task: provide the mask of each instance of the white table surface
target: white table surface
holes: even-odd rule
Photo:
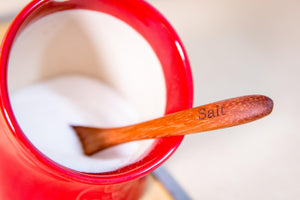
[[[300,135],[297,126],[300,122],[299,111],[300,93],[300,1],[294,0],[280,0],[276,1],[264,0],[242,0],[238,1],[230,0],[212,0],[208,1],[200,0],[147,0],[152,4],[168,19],[177,31],[187,50],[192,68],[194,79],[194,105],[196,106],[227,98],[251,94],[264,94],[274,99],[274,109],[271,115],[261,120],[248,124],[236,127],[187,136],[178,150],[164,165],[173,176],[193,199],[218,200],[277,200],[300,199]],[[29,0],[0,0],[0,17],[18,10],[26,4]]]
[[[293,1],[243,0],[239,1],[225,0],[218,1],[190,0],[148,0],[167,17],[179,34],[185,46],[189,56],[194,77],[194,106],[202,105],[211,102],[227,98],[250,94],[263,94],[272,98],[274,102],[274,109],[271,115],[261,120],[241,126],[199,134],[187,136],[178,150],[165,164],[167,168],[193,199],[218,200],[275,200],[300,199],[300,134],[297,127],[300,123],[300,1]]]

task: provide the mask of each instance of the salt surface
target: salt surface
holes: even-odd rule
[[[152,140],[148,140],[123,144],[107,149],[89,157],[84,155],[80,142],[70,125],[98,126],[99,127],[114,127],[123,126],[139,122],[139,117],[132,106],[127,102],[113,90],[97,80],[82,76],[76,75],[68,75],[59,77],[30,86],[15,92],[11,96],[11,104],[17,120],[24,133],[31,142],[44,154],[54,161],[66,167],[83,172],[96,173],[112,171],[125,166],[137,160],[149,147],[152,143]]]

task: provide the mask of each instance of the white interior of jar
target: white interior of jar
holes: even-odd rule
[[[112,16],[94,11],[82,10],[80,9],[57,12],[44,17],[28,25],[18,36],[14,43],[10,54],[8,70],[8,85],[10,97],[27,87],[39,83],[58,77],[69,75],[81,75],[99,80],[109,87],[114,89],[118,95],[125,99],[131,107],[137,114],[137,118],[131,121],[125,121],[125,123],[130,123],[147,120],[164,115],[166,103],[166,89],[164,75],[159,61],[148,42],[138,33],[132,28],[120,20]],[[93,169],[93,172],[101,172],[115,170],[139,159],[142,155],[151,146],[152,141],[141,141],[139,145],[138,150],[128,163],[124,163],[111,169]],[[118,156],[125,156],[120,154],[116,154],[116,149],[112,148],[91,158],[109,161],[110,154],[114,154],[113,159],[118,159]],[[112,126],[125,125],[121,120],[108,124],[100,124],[103,126]],[[17,121],[21,122],[19,115],[12,100],[11,102]],[[112,118],[120,113],[116,109],[111,111],[116,113],[106,116]],[[22,123],[19,123],[21,128],[26,135],[25,127],[22,127]],[[55,161],[57,161],[41,149],[42,152]],[[38,142],[30,141],[38,148]],[[122,112],[123,117],[126,118],[126,112]],[[126,145],[131,144],[124,144],[123,150],[127,149]],[[59,161],[58,161],[62,165],[67,166]],[[74,170],[82,171],[79,168]],[[44,116],[38,116],[40,119]]]

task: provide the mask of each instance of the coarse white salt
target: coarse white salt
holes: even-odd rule
[[[25,135],[31,142],[37,148],[48,157],[61,165],[80,172],[95,173],[107,172],[116,170],[138,160],[149,148],[154,140],[147,140],[127,143],[104,150],[91,156],[84,155],[79,139],[73,130],[70,125],[77,125],[99,127],[119,127],[139,122],[139,116],[132,106],[112,89],[95,79],[79,75],[67,75],[44,81],[34,85],[26,87],[11,94],[11,103],[16,119]]]

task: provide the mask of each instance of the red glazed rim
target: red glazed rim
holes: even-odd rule
[[[65,1],[59,0],[35,0],[26,6],[18,15],[12,23],[4,37],[0,53],[1,79],[1,110],[12,133],[13,138],[23,149],[28,157],[35,158],[38,165],[50,174],[55,174],[62,177],[79,182],[94,184],[111,184],[129,181],[143,176],[149,173],[155,169],[171,156],[181,143],[183,136],[178,136],[169,138],[157,139],[155,143],[155,147],[142,159],[116,171],[105,173],[94,174],[78,172],[64,167],[49,159],[35,148],[26,137],[20,128],[15,118],[10,104],[7,85],[7,69],[9,58],[9,53],[14,41],[17,36],[27,24],[44,16],[56,12],[72,9],[85,9],[103,12],[118,18],[132,27],[144,37],[152,47],[159,59],[164,72],[167,90],[167,97],[166,114],[190,108],[192,107],[193,95],[193,87],[191,71],[187,55],[181,42],[178,36],[174,30],[164,17],[156,10],[146,2],[138,0],[91,0],[87,1],[83,0],[69,0]]]

